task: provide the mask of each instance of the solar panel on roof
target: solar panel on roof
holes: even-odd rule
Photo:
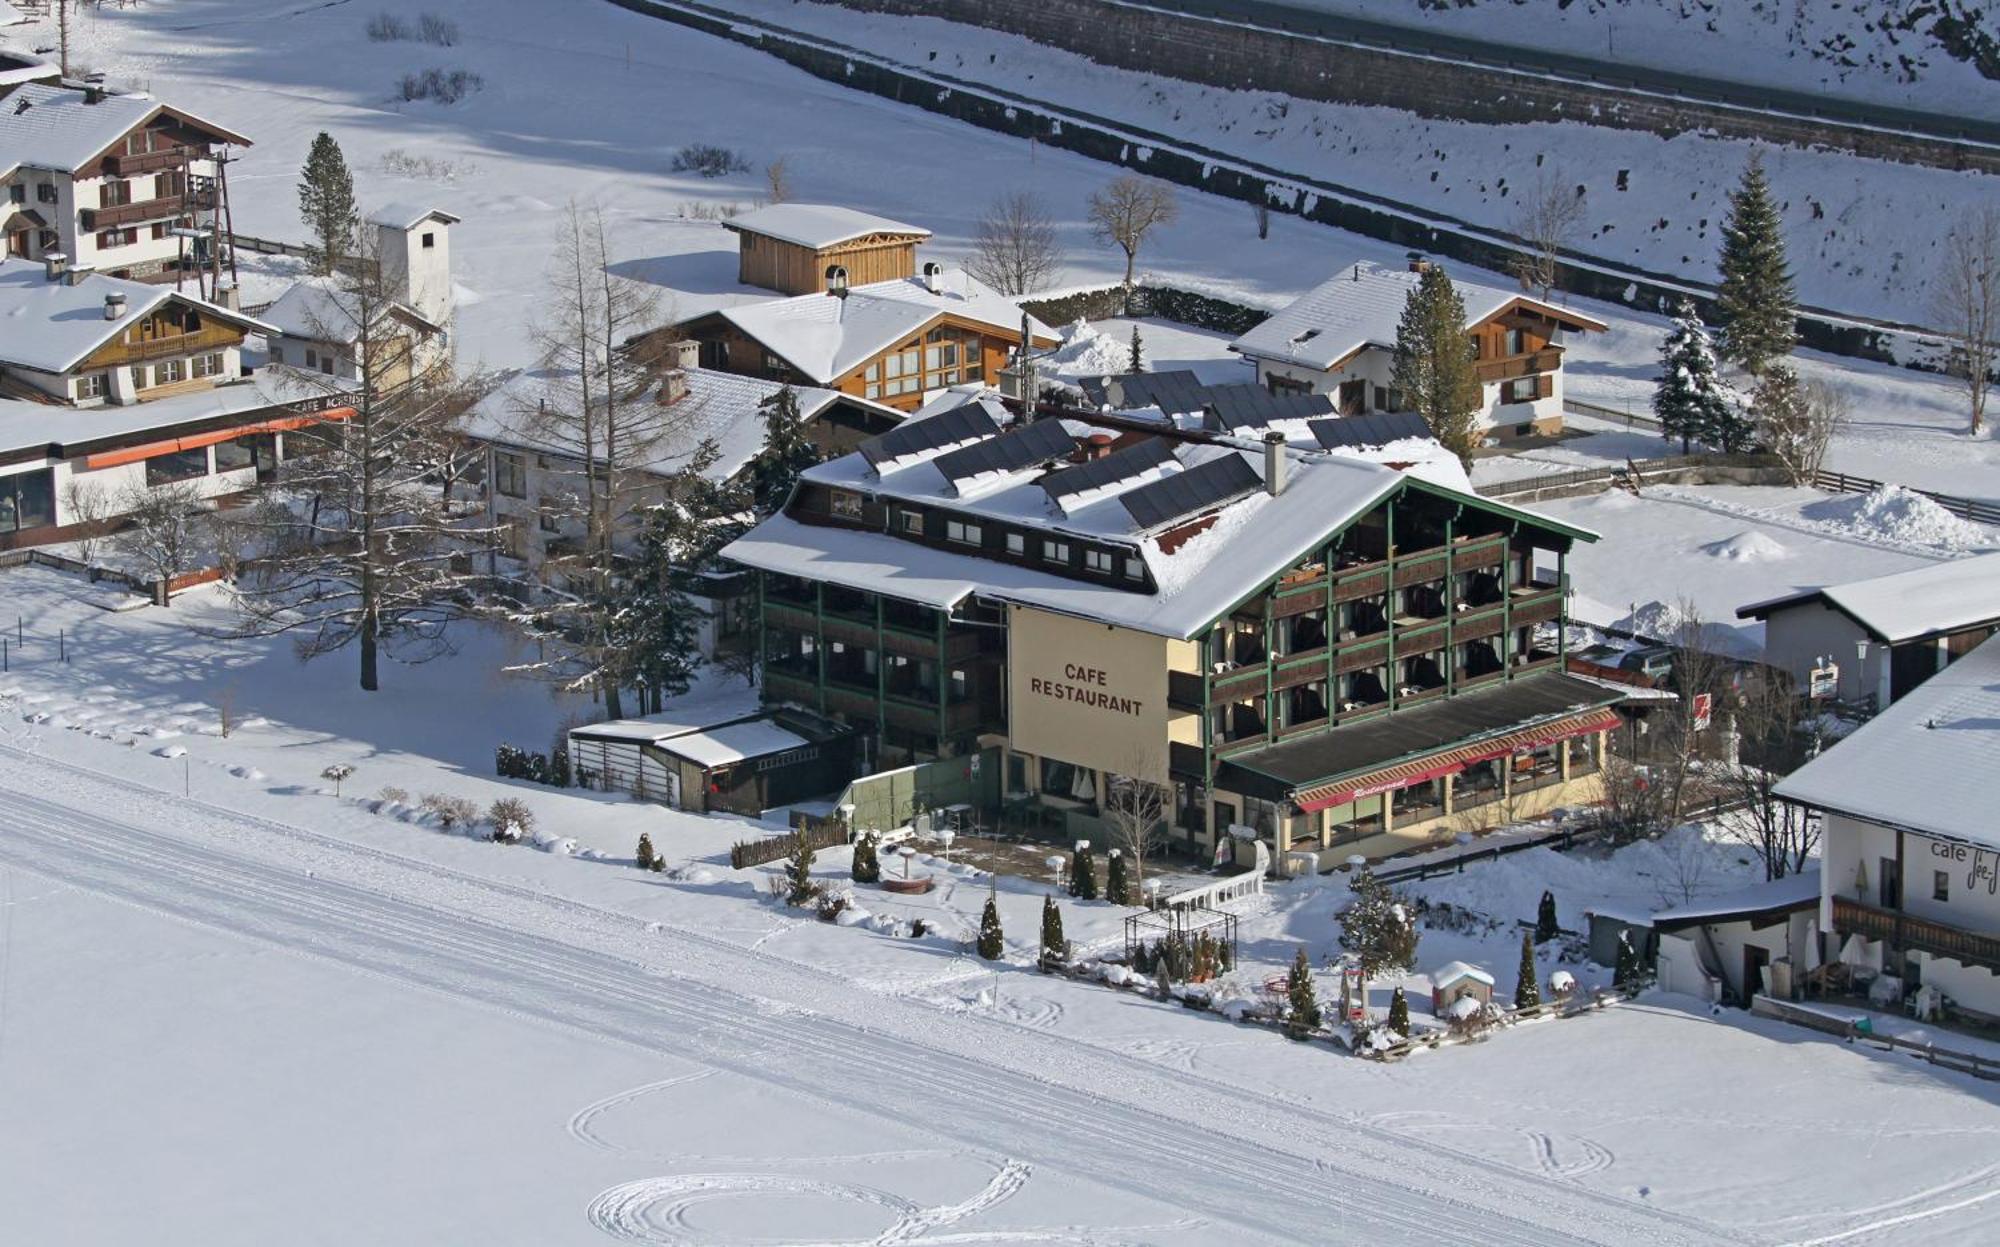
[[[1175,458],[1171,446],[1162,438],[1150,438],[1081,465],[1056,471],[1042,478],[1040,484],[1051,500],[1060,504],[1066,499],[1143,474]]]
[[[1429,427],[1421,415],[1414,412],[1374,413],[1339,418],[1310,421],[1309,427],[1322,449],[1364,446],[1378,446],[1406,438],[1426,438],[1431,436]]]
[[[1210,387],[1206,409],[1213,413],[1221,427],[1226,430],[1267,426],[1277,421],[1329,416],[1336,410],[1333,397],[1322,394],[1298,394],[1276,395],[1254,383]]]
[[[1050,419],[1019,426],[999,436],[982,440],[940,456],[933,464],[947,480],[955,482],[990,473],[1010,472],[1068,455],[1075,449],[1075,441],[1058,420]]]
[[[1150,529],[1221,505],[1256,491],[1262,485],[1259,475],[1241,455],[1229,454],[1132,490],[1120,497],[1125,509],[1143,529]]]
[[[1199,411],[1206,401],[1208,389],[1192,370],[1171,370],[1157,373],[1140,373],[1101,378],[1083,378],[1078,383],[1094,405],[1120,411],[1152,406],[1170,414]]]
[[[904,422],[893,429],[861,443],[859,450],[872,466],[975,438],[990,436],[998,431],[998,426],[978,404],[967,404],[921,420]]]

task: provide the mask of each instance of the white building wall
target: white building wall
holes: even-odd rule
[[[1272,376],[1307,385],[1313,393],[1337,396],[1341,383],[1361,379],[1368,385],[1363,411],[1377,411],[1375,389],[1392,387],[1393,352],[1371,348],[1361,352],[1340,369],[1324,371],[1286,362],[1256,358],[1256,382],[1267,387]],[[1479,425],[1496,436],[1514,436],[1521,426],[1539,424],[1546,430],[1550,422],[1559,427],[1563,411],[1562,370],[1552,373],[1551,395],[1528,402],[1502,403],[1503,383],[1482,383],[1482,409]]]
[[[1904,831],[1902,907],[1909,915],[2000,938],[2000,851]],[[1896,831],[1831,811],[1826,814],[1822,840],[1822,928],[1832,931],[1832,897],[1837,894],[1872,906],[1880,904],[1881,861],[1896,858]],[[2000,1015],[2000,981],[1989,971],[1942,958],[1922,955],[1921,980],[1977,1012]],[[1901,974],[1903,966],[1880,966],[1881,946],[1870,945],[1876,967]],[[1945,874],[1945,900],[1936,899],[1937,873]],[[1866,869],[1866,889],[1856,888],[1857,869]]]
[[[1890,654],[1885,646],[1871,644],[1866,660],[1857,657],[1856,643],[1867,636],[1860,626],[1840,612],[1817,602],[1773,612],[1765,622],[1765,662],[1791,674],[1803,691],[1817,656],[1831,656],[1838,665],[1837,695],[1842,699],[1856,701],[1883,690]]]

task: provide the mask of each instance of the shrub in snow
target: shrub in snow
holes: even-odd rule
[[[483,87],[483,78],[478,74],[458,69],[429,68],[420,72],[403,75],[400,84],[400,97],[406,101],[428,100],[446,104],[454,103]]]
[[[375,808],[375,813],[382,813],[386,808],[408,806],[410,796],[406,790],[395,786],[385,786],[378,790]]]
[[[1060,911],[1052,895],[1045,895],[1041,926],[1040,951],[1040,963],[1043,970],[1047,971],[1058,968],[1068,961],[1070,950],[1064,933]]]
[[[1412,910],[1364,866],[1350,882],[1352,901],[1337,915],[1341,925],[1340,946],[1357,957],[1364,977],[1372,978],[1384,970],[1408,968],[1415,960],[1419,935]]]
[[[818,919],[823,922],[833,922],[840,918],[850,907],[850,896],[844,892],[823,892],[817,899],[815,908]]]
[[[515,843],[533,829],[534,819],[532,811],[519,798],[497,798],[489,807],[486,820],[493,826],[493,838],[496,842]]]
[[[1536,943],[1544,943],[1556,938],[1560,934],[1555,902],[1552,892],[1545,890],[1540,901],[1534,938]]]
[[[1521,948],[1521,956],[1514,1002],[1517,1009],[1536,1008],[1540,1003],[1537,969],[1534,954],[1534,941],[1529,933],[1523,932]]]
[[[401,17],[391,13],[384,12],[377,14],[368,21],[366,29],[367,35],[371,41],[382,42],[404,41],[411,37],[410,27]]]
[[[423,796],[419,804],[422,811],[434,818],[440,827],[446,830],[459,830],[472,826],[479,818],[478,807],[470,799],[443,794],[431,793]]]
[[[1123,853],[1117,849],[1112,849],[1109,853],[1105,891],[1105,898],[1115,905],[1131,905],[1135,903]]]
[[[710,179],[747,171],[750,167],[748,160],[739,152],[719,145],[704,143],[686,145],[676,153],[670,168],[675,172],[691,172]]]
[[[930,927],[923,918],[916,918],[911,921],[910,928],[910,937],[914,939],[921,939],[930,933]]]
[[[355,772],[356,768],[351,764],[339,763],[326,767],[321,774],[321,778],[334,782],[336,791],[336,797],[340,796],[340,785],[347,778],[351,777]]]
[[[457,43],[459,35],[456,23],[450,20],[434,14],[426,13],[421,16],[419,23],[419,38],[425,43],[440,46],[451,46]]]
[[[989,893],[982,915],[976,947],[979,956],[984,960],[993,961],[1000,959],[1004,951],[1004,938],[995,894]]]
[[[1553,973],[1549,981],[1550,992],[1558,1004],[1565,1002],[1575,993],[1576,985],[1574,978],[1568,971],[1558,970]]]
[[[1087,842],[1079,842],[1079,847],[1074,850],[1070,874],[1070,894],[1080,899],[1093,900],[1098,898],[1099,893],[1094,864],[1094,856]]]
[[[1305,948],[1301,947],[1297,950],[1293,964],[1287,975],[1287,1010],[1285,1029],[1287,1037],[1297,1040],[1306,1040],[1321,1026],[1322,1016],[1317,1001],[1312,971]]]
[[[649,834],[642,832],[639,838],[635,858],[635,864],[642,870],[654,870],[657,857],[652,843]]]
[[[786,900],[788,904],[797,907],[813,903],[820,891],[820,887],[811,880],[810,873],[814,858],[814,849],[809,839],[802,830],[796,838],[793,856],[786,878]]]
[[[864,834],[857,841],[853,852],[850,870],[852,881],[863,883],[878,883],[880,878],[879,854],[875,836],[871,834]]]
[[[1402,986],[1397,986],[1393,992],[1388,1013],[1387,1028],[1400,1036],[1407,1038],[1410,1033],[1410,1024],[1408,1002]]]

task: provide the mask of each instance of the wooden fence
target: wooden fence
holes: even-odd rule
[[[730,850],[731,867],[738,869],[759,865],[791,856],[796,849],[801,835],[805,837],[807,844],[815,850],[847,844],[846,829],[836,821],[813,827],[805,827],[761,840],[737,842]]]
[[[1476,492],[1483,497],[1512,498],[1530,494],[1541,495],[1553,492],[1591,489],[1602,490],[1623,482],[1636,481],[1643,484],[1649,477],[1706,470],[1725,470],[1763,474],[1783,472],[1783,466],[1775,456],[1751,453],[1703,453],[1663,456],[1595,467],[1588,467],[1488,483],[1477,487]]]
[[[1801,1026],[1852,1041],[1873,1044],[1886,1051],[1905,1051],[1930,1063],[1985,1080],[2000,1081],[2000,1060],[1861,1029],[1857,1021],[1839,1018],[1764,996],[1756,996],[1752,1002],[1751,1013]]]
[[[135,592],[151,596],[155,595],[155,582],[150,582],[116,569],[94,566],[40,549],[30,548],[0,552],[0,568],[30,566],[40,566],[66,572],[84,575],[94,583],[106,581],[121,585]]]

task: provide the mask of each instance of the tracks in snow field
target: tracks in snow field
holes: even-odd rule
[[[1198,1192],[1201,1216],[1238,1236],[1285,1240],[1299,1235],[1431,1243],[1441,1236],[1492,1244],[1729,1242],[1733,1233],[1258,1095],[1217,1088],[1039,1032],[956,1025],[914,1002],[868,994],[836,975],[670,926],[649,935],[645,920],[210,806],[167,797],[150,788],[0,746],[10,819],[0,836],[0,860],[157,911],[338,960],[351,966],[653,1051],[669,1052],[849,1110],[874,1111],[834,1096],[884,1068],[924,1069],[932,1078],[923,1132],[1002,1164],[1017,1159],[1180,1207]]]

